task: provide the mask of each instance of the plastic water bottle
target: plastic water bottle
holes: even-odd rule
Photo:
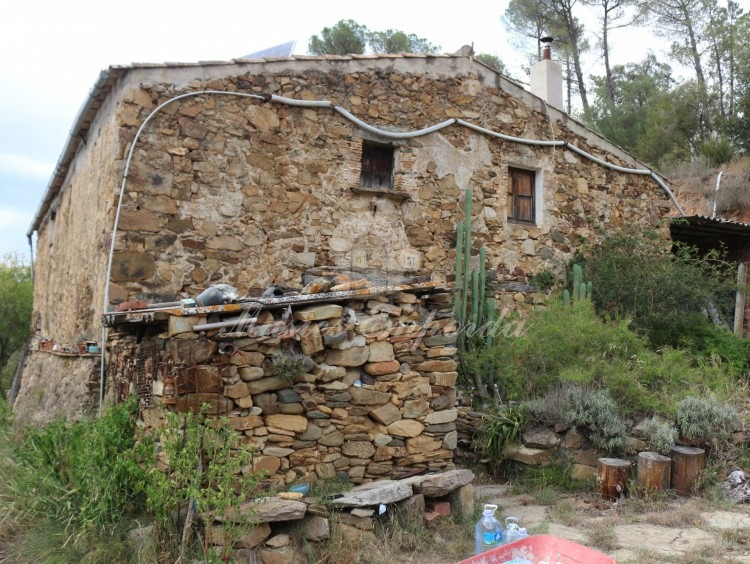
[[[499,520],[495,518],[494,514],[497,509],[497,505],[487,504],[484,507],[483,515],[477,523],[475,529],[475,547],[477,555],[500,546],[503,539],[503,530],[502,525]]]
[[[526,528],[522,527],[518,529],[518,540],[524,539],[528,537],[528,532]]]
[[[519,539],[519,533],[520,529],[518,523],[518,519],[514,517],[508,517],[505,519],[506,525],[505,533],[504,535],[505,539],[505,543],[510,543],[515,541]]]

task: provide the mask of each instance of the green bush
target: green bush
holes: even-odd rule
[[[642,429],[644,437],[652,450],[663,455],[668,455],[674,446],[678,436],[677,429],[669,423],[654,417],[643,422]]]
[[[737,371],[732,363],[722,361],[717,355],[697,356],[686,350],[666,346],[654,351],[649,348],[645,339],[632,331],[624,321],[600,319],[595,313],[590,302],[586,301],[567,307],[556,297],[545,310],[533,313],[526,324],[526,331],[520,336],[499,337],[497,346],[472,354],[466,354],[464,361],[469,367],[474,363],[483,363],[486,371],[494,377],[503,400],[527,400],[543,397],[563,383],[608,389],[625,413],[635,415],[660,414],[673,418],[680,399],[709,390],[719,396],[727,394],[736,383]]]
[[[260,484],[261,475],[253,473],[251,465],[254,450],[242,441],[242,435],[233,429],[226,419],[206,416],[206,408],[199,413],[167,413],[163,426],[159,433],[159,446],[166,458],[167,470],[163,471],[150,462],[142,487],[146,494],[148,509],[154,515],[162,540],[174,551],[179,534],[177,518],[181,504],[189,503],[205,525],[217,520],[224,522],[226,540],[222,557],[227,557],[234,542],[253,526],[253,516],[241,513],[238,508]],[[204,552],[208,553],[208,546],[204,545]],[[186,548],[184,541],[180,552]],[[190,531],[189,522],[186,531]]]
[[[720,447],[730,441],[732,433],[742,419],[736,409],[730,405],[721,403],[712,397],[701,398],[693,397],[687,397],[680,402],[677,409],[677,424],[681,432],[686,438],[704,441],[715,447]]]
[[[735,151],[731,140],[723,136],[706,139],[700,147],[700,152],[706,159],[711,167],[715,168],[727,163],[733,158]]]
[[[730,320],[733,314],[736,271],[734,264],[726,261],[722,253],[713,251],[701,255],[693,248],[677,244],[669,253],[669,242],[653,232],[635,226],[607,235],[600,244],[587,249],[585,258],[579,257],[577,262],[582,262],[587,276],[592,280],[594,304],[599,314],[620,319],[630,319],[632,328],[647,337],[654,346],[681,346],[683,340],[694,338],[695,332],[702,333],[712,322],[704,312],[708,311]]]
[[[553,390],[540,399],[524,403],[523,408],[531,417],[549,424],[559,423],[582,429],[594,447],[609,452],[616,452],[624,449],[627,429],[618,405],[607,389],[593,389],[577,385],[566,385]]]
[[[609,370],[610,364],[618,359],[625,361],[634,355],[646,350],[646,346],[642,339],[629,330],[626,323],[617,321],[603,322],[596,316],[589,302],[576,303],[567,308],[558,300],[554,300],[545,310],[535,313],[527,324],[527,330],[519,337],[500,337],[495,348],[484,351],[479,360],[494,364],[501,393],[505,399],[530,399],[544,394],[559,383],[562,373],[579,370],[579,376],[570,373],[569,380],[580,378],[588,382],[603,378]]]
[[[137,398],[111,408],[99,419],[73,423],[57,422],[39,429],[29,429],[20,443],[15,445],[14,454],[18,468],[12,484],[6,484],[26,505],[25,510],[42,519],[48,518],[67,523],[82,533],[92,531],[103,532],[121,520],[123,516],[144,507],[145,498],[137,492],[137,485],[143,477],[143,471],[134,461],[136,417],[138,410]]]
[[[491,410],[485,415],[473,440],[474,448],[490,459],[490,463],[495,465],[503,459],[503,453],[506,447],[519,441],[524,421],[524,413],[519,407],[502,407]]]

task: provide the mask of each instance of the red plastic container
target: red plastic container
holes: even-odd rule
[[[549,535],[533,535],[526,538],[509,543],[463,561],[457,564],[500,564],[517,559],[525,559],[535,564],[617,564],[614,559],[603,553],[568,540]]]

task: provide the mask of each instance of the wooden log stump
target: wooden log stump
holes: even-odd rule
[[[706,462],[705,457],[705,451],[699,448],[684,446],[674,446],[671,452],[671,483],[672,487],[678,495],[686,496],[690,495],[692,489],[698,477],[705,467]]]
[[[629,461],[615,458],[601,458],[598,460],[597,481],[598,490],[604,499],[612,501],[617,501],[620,497],[625,495],[630,477],[631,465]]]
[[[654,452],[643,452],[638,455],[638,482],[640,486],[650,490],[658,491],[670,489],[671,467],[671,458]]]

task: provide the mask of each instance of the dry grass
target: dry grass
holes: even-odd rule
[[[324,542],[303,544],[303,552],[309,562],[332,564],[389,564],[396,562],[403,564],[416,564],[424,562],[432,562],[436,564],[448,564],[462,560],[473,555],[474,545],[474,523],[470,520],[462,520],[458,518],[440,518],[430,527],[406,523],[394,516],[377,523],[373,531],[365,531],[340,523],[335,514],[330,514],[329,519],[331,526],[331,537]]]
[[[557,523],[568,526],[572,526],[579,520],[576,514],[576,509],[574,503],[569,499],[563,499],[555,504],[551,509],[549,515],[550,520]]]
[[[614,551],[618,546],[616,536],[614,532],[614,527],[617,523],[617,519],[611,518],[606,518],[592,524],[588,529],[586,536],[587,540],[587,545],[606,552]]]
[[[716,209],[717,215],[731,216],[738,211],[750,208],[750,157],[744,157],[733,161],[715,169],[710,167],[701,159],[691,163],[686,163],[667,173],[669,177],[680,194],[699,196],[703,201],[703,205],[699,205],[695,212],[701,214],[710,214],[713,206],[714,197],[716,197]],[[715,195],[716,181],[720,171],[723,171],[719,192]]]
[[[669,510],[652,513],[643,516],[643,521],[657,526],[681,528],[692,526],[700,527],[705,525],[705,521],[701,516],[701,510],[697,503],[691,500],[677,507],[673,507]]]
[[[750,546],[750,528],[742,528],[740,529],[734,529],[722,530],[720,534],[724,546],[728,548],[747,550]]]

